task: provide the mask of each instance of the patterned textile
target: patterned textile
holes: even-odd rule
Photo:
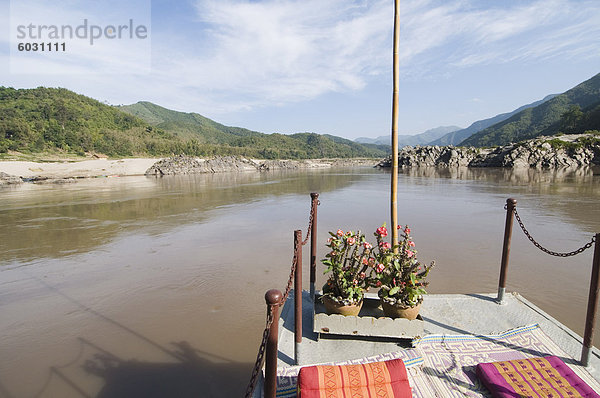
[[[361,364],[391,360],[399,358],[403,360],[405,368],[409,369],[423,363],[423,359],[417,354],[415,350],[410,349],[401,351],[382,354],[374,356],[351,360],[348,361],[323,363],[322,365],[338,365]],[[292,367],[278,368],[277,373],[277,389],[276,396],[279,398],[291,398],[296,397],[297,383],[297,377],[302,366],[294,366]]]
[[[308,366],[301,369],[298,378],[298,390],[300,398],[344,398],[348,397],[357,398],[408,398],[412,397],[405,367],[401,359],[395,359],[390,361],[351,365],[328,365]]]
[[[542,358],[535,358],[477,364],[477,374],[495,398],[534,397],[541,397],[558,398],[569,397],[596,398],[600,397],[586,384],[561,360],[554,355]]]
[[[586,383],[595,391],[600,391],[600,385],[584,367],[578,366],[578,362],[571,358],[536,325],[532,325],[511,330],[498,335],[428,335],[416,342],[416,348],[404,350],[379,356],[338,363],[339,364],[374,362],[397,358],[402,358],[405,364],[414,398],[493,397],[483,383],[476,376],[476,366],[480,363],[493,362],[554,355],[559,357]],[[278,368],[277,389],[277,397],[287,398],[296,397],[296,377],[301,367]]]
[[[446,398],[455,397],[488,397],[492,396],[483,383],[476,377],[476,366],[480,363],[493,362],[556,355],[569,365],[572,370],[594,390],[600,391],[600,385],[587,371],[565,353],[536,325],[516,329],[497,335],[431,335],[423,337],[416,345],[416,350],[424,359],[424,363],[421,369],[408,369],[409,382],[413,388],[413,397],[421,397],[425,398],[436,397]]]

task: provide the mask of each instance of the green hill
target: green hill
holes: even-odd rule
[[[499,123],[484,129],[461,142],[460,146],[496,146],[524,140],[551,133],[561,132],[561,119],[573,106],[586,109],[600,102],[600,73],[592,78],[561,94],[535,107],[526,109]],[[598,129],[599,126],[590,129]]]
[[[146,101],[141,101],[131,105],[118,106],[118,109],[144,120],[147,123],[153,126],[166,131],[172,132],[184,138],[194,138],[203,143],[218,144],[230,144],[240,137],[253,136],[257,137],[265,134],[238,127],[231,127],[223,125],[196,113],[187,113],[174,111]]]
[[[121,152],[132,155],[133,149],[129,140],[120,139],[126,132],[138,136],[144,133],[144,121],[85,96],[76,94],[66,89],[56,88],[17,89],[0,87],[0,153],[8,150],[37,152],[45,150],[59,150],[69,152],[99,151],[109,153]]]
[[[266,134],[238,127],[232,127],[223,125],[196,113],[189,113],[174,111],[149,102],[140,102],[130,105],[120,106],[119,109],[145,120],[148,124],[182,138],[195,140],[202,144],[216,147],[237,149],[237,153],[254,157],[271,159],[280,158],[298,159],[309,158],[340,157],[378,157],[387,155],[389,148],[383,145],[376,145],[360,144],[340,137],[310,133],[300,133],[291,135],[277,134]]]
[[[161,156],[175,154],[184,154],[196,156],[235,155],[271,159],[285,158],[298,159],[325,157],[381,157],[387,154],[386,148],[374,145],[363,145],[341,138],[308,133],[290,135],[274,134],[268,135],[241,128],[224,126],[198,114],[177,112],[146,102],[120,107],[109,106],[93,99],[62,88],[51,88],[19,89],[0,87],[0,154],[10,150],[28,153],[45,152],[84,154],[90,152],[102,153],[112,156]]]

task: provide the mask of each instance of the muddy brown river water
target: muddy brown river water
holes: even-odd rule
[[[389,217],[389,174],[366,167],[293,172],[221,174],[157,178],[133,177],[82,180],[73,184],[55,185],[28,184],[0,189],[0,397],[231,397],[243,395],[265,323],[264,292],[271,288],[284,289],[289,272],[294,229],[306,229],[311,192],[320,192],[318,259],[324,256],[327,231],[339,228],[371,232]],[[554,251],[570,251],[584,245],[600,228],[600,176],[591,170],[561,173],[526,170],[444,170],[418,169],[399,175],[399,222],[410,225],[422,261],[436,260],[429,291],[433,293],[493,293],[497,287],[505,212],[503,207],[507,197],[517,198],[519,213],[535,238]],[[532,246],[518,229],[514,230],[507,290],[519,292],[581,335],[583,331],[593,250],[568,259],[550,257]]]

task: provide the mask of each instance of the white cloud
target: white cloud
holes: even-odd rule
[[[409,3],[405,18],[407,20],[404,39],[403,64],[407,69],[418,69],[426,73],[444,68],[448,64],[455,67],[469,67],[486,64],[545,59],[555,57],[560,57],[566,60],[584,55],[580,48],[596,49],[596,52],[587,52],[585,56],[596,56],[600,47],[600,43],[597,39],[600,35],[600,5],[593,1],[578,2],[563,0],[545,0],[541,1],[519,2],[512,6],[507,6],[502,2],[493,3],[492,8],[482,9],[472,9],[477,2],[459,1],[437,5],[430,1],[417,1]]]
[[[152,31],[152,73],[145,77],[129,64],[118,65],[122,73],[108,79],[86,80],[81,77],[58,76],[44,81],[71,87],[89,95],[121,103],[129,100],[148,99],[176,109],[191,110],[212,115],[310,100],[328,93],[359,91],[376,80],[387,82],[391,76],[393,5],[390,0],[195,0],[196,15],[191,24],[178,26],[172,21],[159,32]],[[600,4],[595,0],[546,0],[509,2],[481,2],[477,0],[407,0],[401,2],[401,68],[405,79],[445,79],[458,69],[510,62],[527,62],[556,58],[565,59],[596,57],[600,54]],[[100,48],[81,65],[95,65],[107,56]],[[48,84],[38,77],[32,76],[33,85]],[[127,54],[119,54],[114,61],[124,60]],[[160,14],[154,13],[154,19],[161,19]],[[18,82],[26,81],[26,77],[19,77]]]
[[[242,107],[305,100],[333,91],[357,90],[364,87],[369,76],[384,70],[390,57],[381,56],[391,29],[389,7],[384,7],[384,1],[350,3],[345,0],[269,1],[258,3],[204,0],[197,3],[198,16],[203,24],[208,24],[209,28],[205,30],[203,39],[212,43],[205,53],[178,60],[171,58],[164,66],[164,71],[174,71],[179,76],[184,76],[190,85],[207,92],[235,92],[239,100],[233,99],[231,107]]]
[[[207,104],[214,98],[213,112],[229,111],[308,100],[330,92],[360,91],[374,77],[389,73],[391,68],[391,38],[393,19],[393,6],[390,1],[304,0],[269,0],[258,2],[227,0],[197,0],[196,7],[199,23],[207,26],[201,38],[211,43],[202,54],[188,54],[161,61],[165,80],[171,73],[182,78],[182,86],[189,86],[203,93]],[[600,34],[600,8],[593,2],[576,2],[561,0],[519,2],[508,5],[494,2],[491,8],[477,8],[477,1],[443,1],[415,0],[401,3],[401,66],[404,75],[419,78],[429,75],[444,76],[449,70],[489,64],[560,57],[564,58],[596,55],[600,46],[596,39]]]

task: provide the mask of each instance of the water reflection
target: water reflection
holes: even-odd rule
[[[325,192],[336,190],[361,180],[364,176],[347,171],[334,174],[323,172],[300,173],[296,172],[236,173],[207,174],[186,176],[150,177],[134,177],[85,181],[62,186],[42,186],[28,185],[1,191],[0,218],[0,263],[11,261],[28,261],[36,258],[55,257],[87,252],[110,241],[119,235],[141,230],[150,233],[164,233],[183,224],[205,222],[213,210],[242,203],[246,204],[267,198],[314,191]]]
[[[472,181],[478,183],[469,185],[469,189],[475,192],[493,194],[497,194],[500,187],[510,188],[506,191],[511,196],[519,199],[518,208],[528,206],[548,216],[560,218],[567,223],[573,223],[592,233],[598,232],[600,219],[600,207],[597,202],[600,198],[600,170],[592,167],[572,168],[566,168],[555,170],[539,170],[528,168],[509,169],[503,168],[478,168],[456,167],[439,168],[431,167],[402,169],[402,176],[410,178],[410,184],[434,184],[437,179],[447,179],[467,182]]]

